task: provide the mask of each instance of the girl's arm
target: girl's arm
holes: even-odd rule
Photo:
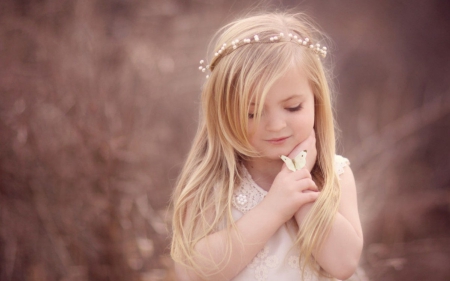
[[[248,265],[255,256],[261,250],[272,235],[276,232],[283,222],[279,216],[271,212],[263,200],[261,203],[247,213],[235,223],[237,228],[235,231],[226,229],[219,231],[206,237],[196,245],[196,250],[199,256],[196,260],[202,269],[203,277],[196,275],[193,271],[188,272],[189,278],[184,280],[229,280],[235,276]],[[226,246],[229,233],[231,236],[231,254],[228,260],[226,254]]]
[[[264,246],[269,239],[279,228],[284,223],[291,218],[300,207],[317,199],[319,192],[312,192],[304,193],[303,190],[318,190],[311,178],[309,172],[304,169],[296,172],[291,172],[283,164],[283,168],[277,176],[269,192],[262,202],[241,217],[236,223],[236,230],[224,229],[208,236],[198,242],[196,246],[196,251],[198,255],[195,259],[202,269],[202,276],[198,275],[191,270],[187,270],[178,265],[176,269],[180,276],[183,275],[187,277],[181,280],[230,280],[240,272],[243,268],[249,264],[254,257]],[[231,255],[227,256],[226,248],[228,235],[231,235]]]
[[[331,228],[329,235],[325,240],[321,248],[313,252],[314,257],[319,264],[323,269],[334,277],[343,280],[349,278],[355,272],[362,251],[363,243],[363,237],[361,225],[358,212],[356,187],[354,177],[350,167],[346,165],[344,173],[340,175],[341,197],[339,208]],[[312,202],[303,206],[295,215],[298,225],[300,225],[305,216],[312,206]]]

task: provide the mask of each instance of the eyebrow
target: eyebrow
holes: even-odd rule
[[[296,98],[300,98],[304,96],[304,94],[294,94],[292,95],[281,101],[280,101],[281,103],[286,102],[292,99]],[[250,105],[251,106],[255,106],[256,104],[255,102],[251,102]]]
[[[304,96],[304,94],[294,94],[292,95],[281,101],[281,102],[285,102],[295,98],[300,98]]]

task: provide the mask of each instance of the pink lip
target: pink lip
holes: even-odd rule
[[[280,144],[284,143],[285,140],[289,138],[290,137],[284,137],[280,138],[275,138],[267,140],[269,143],[274,144]]]

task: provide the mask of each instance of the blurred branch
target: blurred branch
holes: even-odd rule
[[[12,277],[16,260],[17,250],[17,242],[15,238],[10,235],[6,235],[6,230],[4,233],[2,230],[2,237],[6,240],[6,244],[4,252],[4,256],[6,261],[4,265],[4,273],[6,276],[7,280],[12,280]],[[0,274],[1,277],[4,274]]]
[[[69,252],[66,248],[63,240],[58,233],[57,228],[54,224],[53,219],[50,212],[48,208],[49,204],[46,197],[43,193],[43,187],[34,187],[33,184],[30,184],[33,194],[33,200],[36,207],[38,217],[39,217],[48,235],[50,240],[54,247],[53,249],[57,254],[62,266],[62,270],[66,275],[69,268],[72,263]]]
[[[440,239],[421,239],[408,242],[388,244],[378,243],[372,244],[368,246],[366,257],[367,264],[375,271],[378,278],[386,274],[387,270],[390,268],[397,270],[401,270],[408,262],[409,258],[416,256],[422,256],[429,253],[441,253],[448,256],[450,253],[450,238],[442,238]]]
[[[157,233],[161,235],[167,235],[167,231],[166,226],[162,218],[158,215],[150,204],[148,200],[147,196],[143,196],[136,198],[136,204],[140,213],[142,217],[144,217]]]
[[[385,126],[380,132],[372,135],[364,139],[360,144],[353,147],[348,153],[352,161],[352,166],[356,167],[360,167],[366,163],[369,163],[373,158],[378,156],[381,154],[390,152],[390,150],[394,148],[395,144],[416,133],[421,129],[437,121],[450,113],[450,100],[446,100],[446,95],[444,94],[435,98],[429,102]]]

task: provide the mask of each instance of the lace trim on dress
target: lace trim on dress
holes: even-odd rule
[[[299,256],[290,255],[288,259],[288,264],[291,268],[296,269],[300,269],[300,260]],[[304,274],[304,279],[301,279],[305,281],[312,280],[316,280],[315,277],[314,273],[308,268],[306,268]]]
[[[301,268],[299,266],[299,256],[297,256],[291,255],[288,259],[288,265],[292,268],[297,269]]]
[[[350,161],[346,158],[339,155],[335,155],[335,169],[338,176],[338,177],[344,173],[345,169],[345,167],[350,165]]]
[[[258,186],[256,185],[245,167],[243,167],[243,174],[242,181],[240,185],[234,192],[232,201],[232,205],[241,212],[245,214],[252,209],[262,201],[267,194],[267,192]]]
[[[248,266],[250,268],[254,269],[255,277],[255,279],[259,281],[263,281],[268,280],[269,269],[273,269],[279,267],[280,263],[280,262],[279,258],[274,255],[268,255],[269,251],[267,247],[264,247],[255,257],[252,261]]]

